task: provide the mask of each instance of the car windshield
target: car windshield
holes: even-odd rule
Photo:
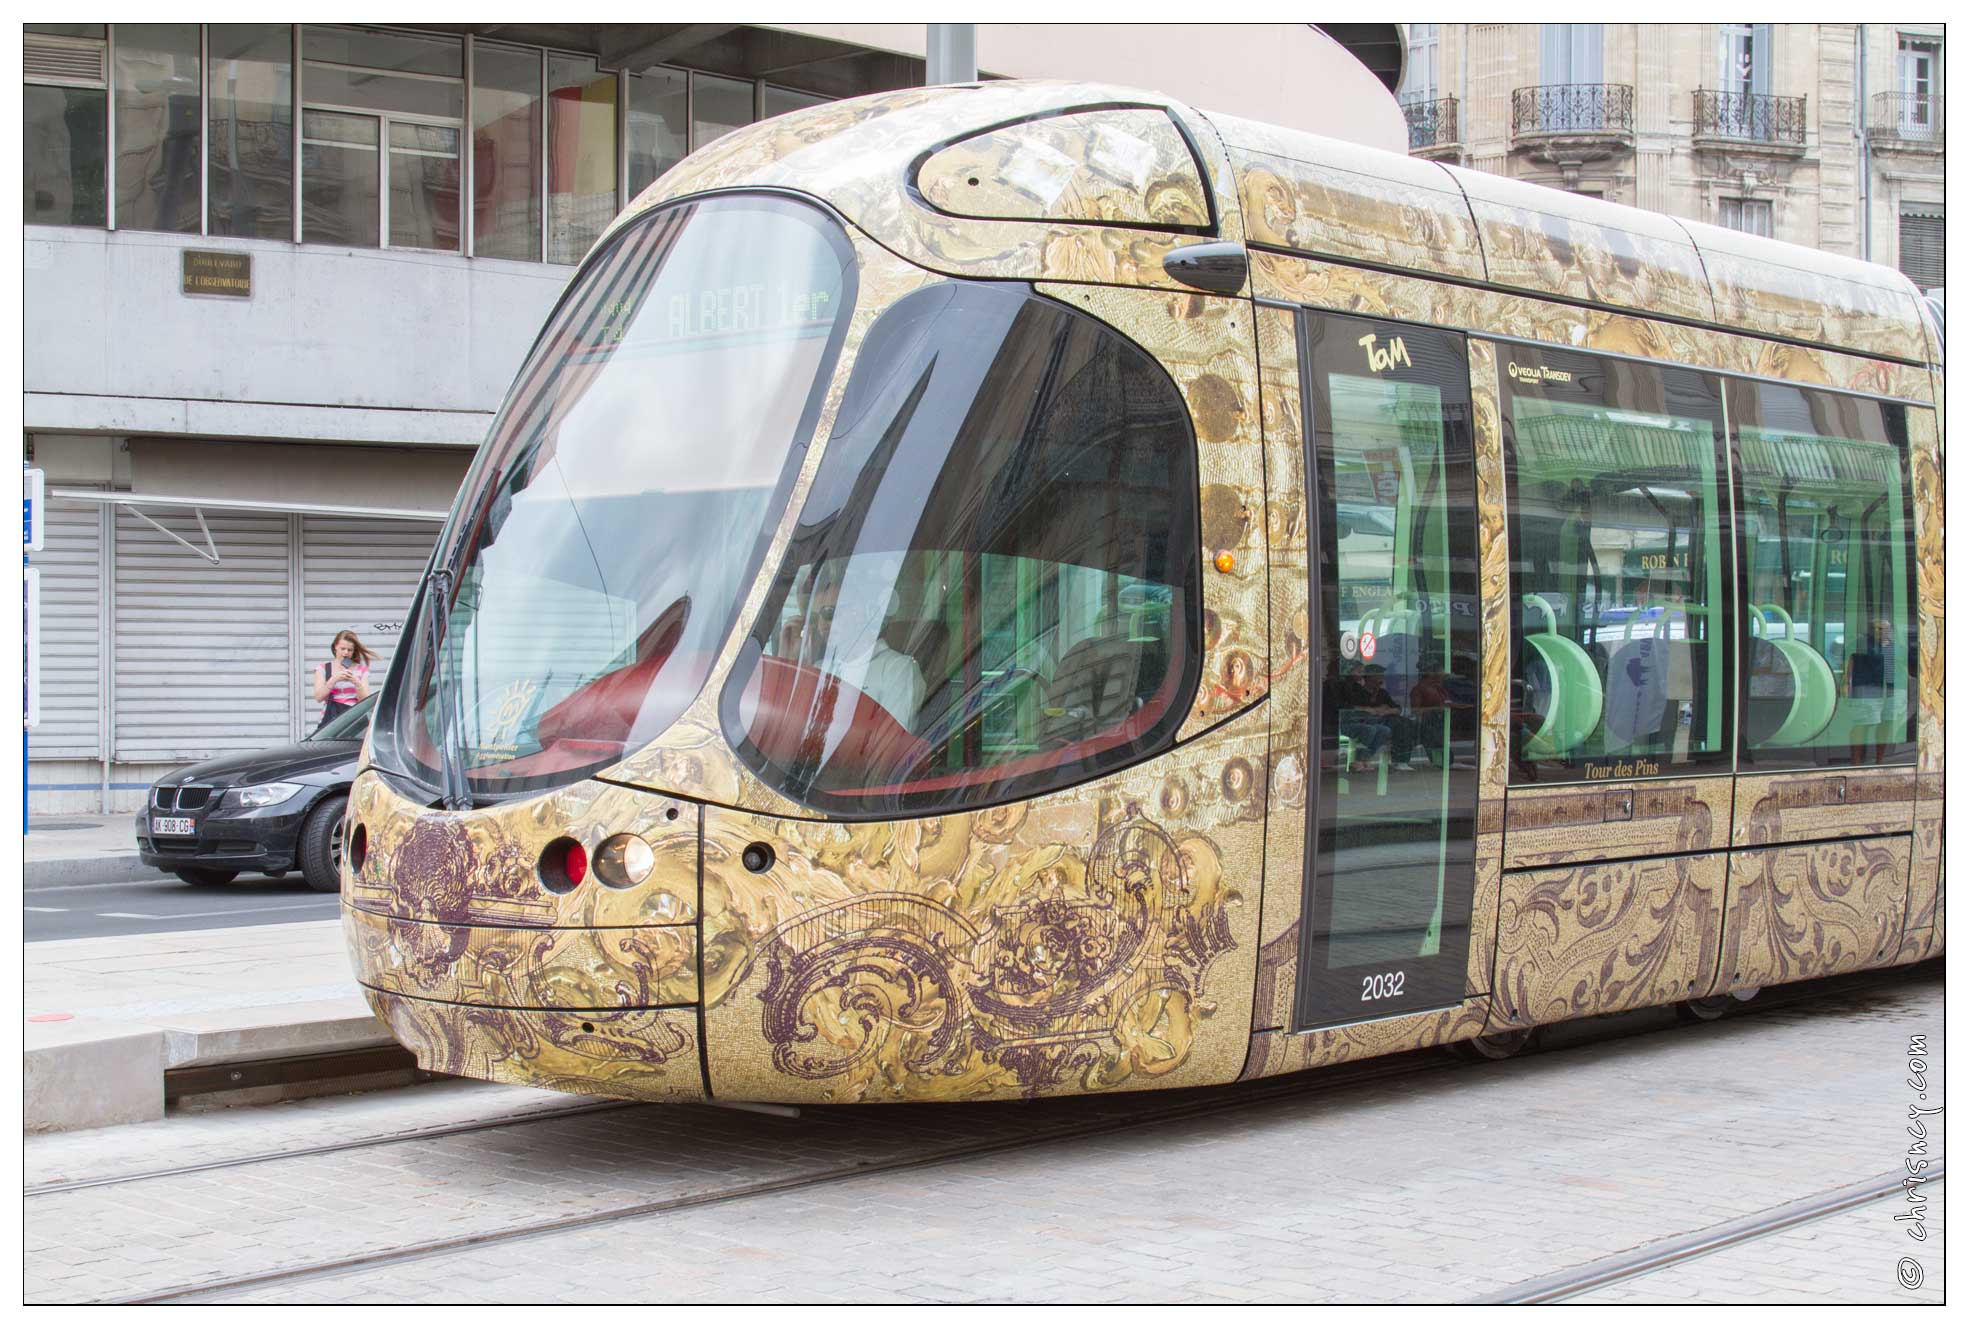
[[[320,726],[310,737],[310,741],[361,741],[377,701],[373,695],[357,702],[351,708]]]
[[[633,223],[590,260],[561,302],[516,382],[440,542],[435,568],[453,570],[435,687],[430,663],[432,578],[413,612],[408,668],[394,672],[376,744],[377,763],[437,784],[446,725],[454,731],[453,760],[473,794],[497,796],[558,786],[621,758],[675,722],[702,687],[768,545],[817,411],[854,299],[853,254],[840,227],[816,208],[781,197],[731,195],[665,208]]]

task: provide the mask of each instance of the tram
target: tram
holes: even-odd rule
[[[430,1070],[608,1097],[846,1103],[1007,1098],[1216,1084],[1443,1043],[1505,1051],[1539,1024],[1673,1002],[1708,1009],[1766,985],[1929,958],[1943,949],[1943,604],[1940,350],[1909,282],[1882,267],[1096,85],[1008,82],[882,94],[798,111],[730,134],[665,174],[599,240],[540,334],[448,517],[381,699],[349,810],[342,913],[354,965],[374,1011]]]

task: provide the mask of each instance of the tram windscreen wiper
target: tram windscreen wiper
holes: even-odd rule
[[[439,756],[442,801],[448,811],[468,810],[473,806],[464,770],[461,733],[463,717],[459,710],[459,697],[456,687],[446,689],[442,653],[446,622],[451,607],[453,578],[449,569],[434,567],[429,575],[425,599],[428,654],[431,661],[432,713],[436,718],[436,746]]]

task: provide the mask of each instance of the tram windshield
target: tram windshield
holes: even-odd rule
[[[452,569],[454,589],[432,672],[429,587],[420,599],[405,676],[391,679],[393,725],[378,725],[377,762],[437,782],[446,740],[471,792],[494,796],[560,785],[621,758],[671,725],[699,693],[762,558],[817,412],[855,297],[852,252],[838,226],[816,209],[787,199],[736,195],[667,208],[634,223],[585,266],[554,314],[515,383],[440,543],[439,567]]]

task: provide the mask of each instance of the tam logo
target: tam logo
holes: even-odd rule
[[[1398,365],[1413,367],[1403,339],[1396,335],[1386,347],[1376,346],[1377,336],[1371,333],[1359,339],[1359,345],[1365,350],[1371,371],[1377,373],[1384,372]]]

